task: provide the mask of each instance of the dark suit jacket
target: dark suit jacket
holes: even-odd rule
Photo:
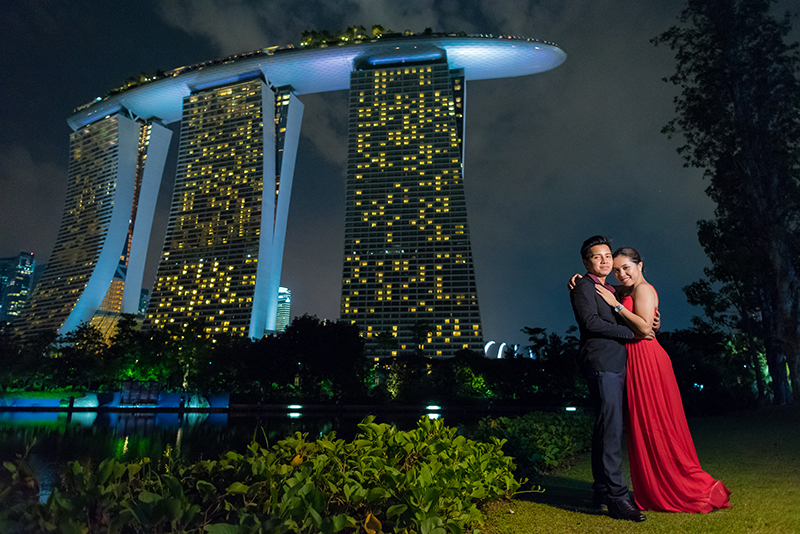
[[[621,319],[605,301],[596,292],[594,279],[587,275],[577,281],[575,287],[570,293],[571,304],[580,330],[580,349],[577,363],[583,372],[600,371],[620,372],[625,369],[627,353],[624,341],[633,339],[633,332],[627,327],[620,323]]]

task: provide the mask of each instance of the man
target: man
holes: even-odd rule
[[[633,331],[618,322],[618,315],[602,299],[597,293],[595,284],[601,284],[614,293],[614,288],[606,282],[606,277],[611,273],[613,264],[610,241],[602,236],[593,236],[585,241],[581,248],[581,255],[588,274],[574,281],[574,287],[570,292],[571,303],[580,331],[580,346],[578,364],[588,384],[596,416],[594,428],[591,455],[593,480],[594,503],[602,507],[607,506],[609,514],[613,518],[640,522],[646,519],[631,501],[627,485],[623,482],[621,473],[622,455],[623,411],[627,352],[625,342],[634,340]]]

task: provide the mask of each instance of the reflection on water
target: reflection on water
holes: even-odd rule
[[[285,413],[232,414],[220,413],[179,413],[55,412],[0,412],[0,462],[13,460],[17,454],[24,454],[29,447],[27,459],[37,476],[40,484],[40,497],[44,501],[58,483],[60,475],[69,461],[76,461],[95,466],[104,458],[114,457],[122,461],[130,461],[145,457],[162,461],[167,454],[190,462],[217,457],[230,449],[242,453],[251,441],[255,440],[262,444],[272,444],[297,432],[309,433],[309,439],[334,431],[339,438],[352,439],[358,431],[357,424],[371,412],[307,414],[293,411]],[[376,422],[392,423],[405,430],[413,428],[421,413],[406,412],[377,416]]]

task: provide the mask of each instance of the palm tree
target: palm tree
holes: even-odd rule
[[[387,356],[392,356],[392,352],[398,348],[398,341],[394,333],[390,328],[384,331],[378,333],[373,337],[381,352]]]
[[[422,321],[417,321],[407,329],[409,333],[410,333],[416,348],[417,356],[422,356],[424,344],[427,342],[428,338],[432,334],[433,328],[432,326]]]

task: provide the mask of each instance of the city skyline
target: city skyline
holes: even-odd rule
[[[685,168],[675,150],[681,139],[668,140],[659,130],[673,115],[673,88],[661,80],[675,69],[673,52],[647,42],[676,23],[682,1],[621,3],[603,0],[569,3],[478,2],[455,7],[445,2],[419,1],[411,9],[389,2],[309,3],[298,11],[296,5],[279,1],[267,5],[245,1],[234,4],[200,2],[190,7],[179,2],[101,3],[72,8],[56,3],[6,3],[0,8],[5,25],[2,64],[8,82],[0,88],[6,106],[0,120],[0,257],[32,249],[40,264],[48,261],[61,215],[67,174],[67,126],[62,122],[77,106],[118,86],[126,77],[157,68],[166,70],[277,43],[298,43],[302,30],[377,24],[394,29],[506,33],[533,36],[557,42],[571,58],[562,67],[538,76],[520,78],[512,88],[498,81],[469,82],[466,158],[470,174],[492,177],[465,183],[485,338],[525,344],[522,326],[541,327],[560,334],[574,322],[565,289],[567,276],[582,269],[576,248],[589,234],[610,234],[618,245],[636,245],[646,260],[648,279],[658,287],[667,330],[688,326],[692,315],[701,311],[688,305],[680,288],[701,277],[707,261],[697,242],[695,221],[713,216],[713,205],[704,195],[699,171]],[[346,93],[338,92],[307,98],[295,183],[294,210],[308,214],[305,219],[289,216],[283,274],[293,291],[293,314],[338,317],[344,209],[334,209],[328,200],[345,198],[344,174]],[[165,232],[169,200],[160,195],[153,233]],[[796,4],[781,1],[775,10],[797,9]],[[146,274],[153,280],[155,266]]]
[[[77,107],[67,122],[76,131],[71,136],[69,187],[56,247],[42,280],[15,325],[26,337],[50,330],[65,334],[84,322],[108,323],[109,314],[138,310],[145,256],[143,242],[159,241],[150,234],[156,185],[161,183],[172,134],[163,125],[180,121],[178,160],[167,231],[144,326],[159,328],[201,319],[208,333],[231,333],[256,338],[275,331],[287,217],[304,106],[297,95],[340,89],[346,81],[351,93],[349,164],[341,318],[362,328],[369,353],[375,353],[377,332],[395,335],[403,352],[426,341],[434,356],[451,356],[459,349],[481,350],[483,342],[462,175],[466,80],[536,74],[559,66],[567,56],[556,46],[533,39],[507,36],[426,33],[418,35],[385,34],[328,47],[295,49],[271,47],[175,69],[131,83]],[[414,329],[422,326],[429,330],[417,341]]]

